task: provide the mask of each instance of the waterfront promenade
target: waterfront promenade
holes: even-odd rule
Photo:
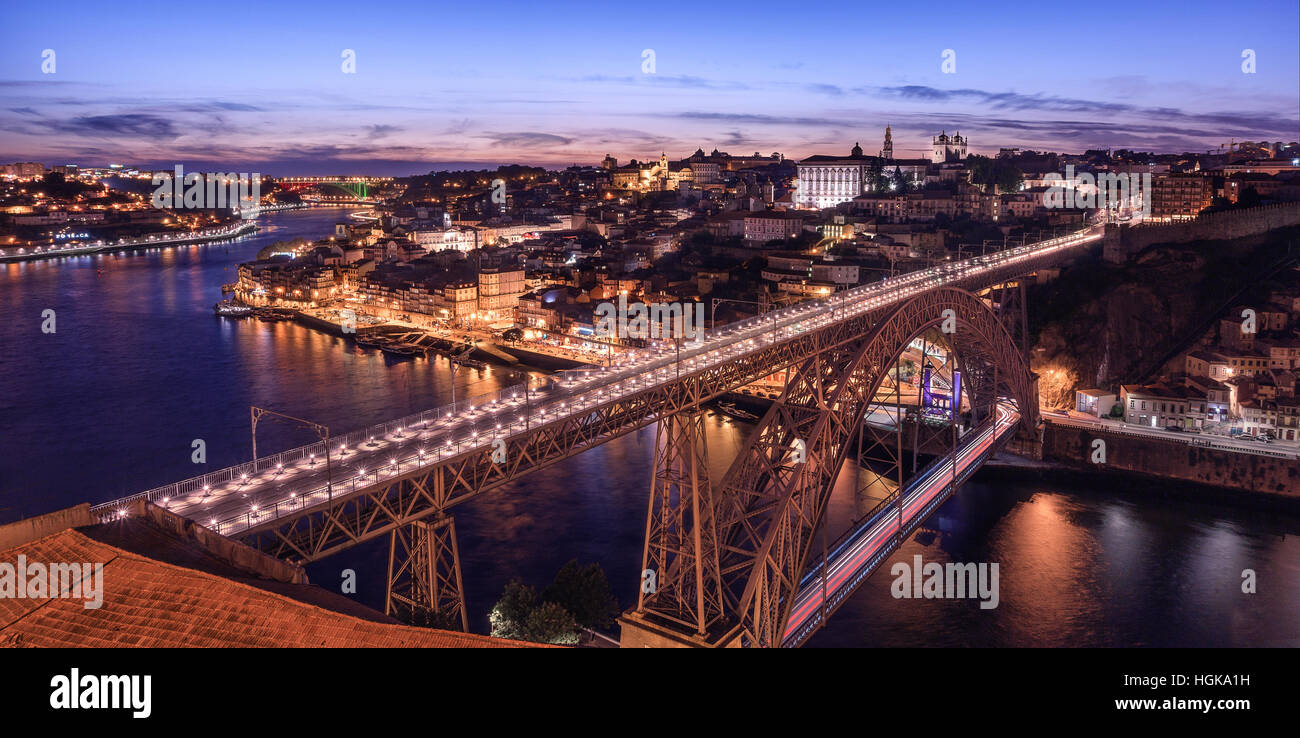
[[[93,254],[97,253],[197,243],[234,238],[258,231],[258,225],[251,220],[232,224],[212,227],[184,233],[161,233],[130,239],[119,239],[115,241],[98,240],[90,243],[47,248],[0,250],[0,262],[24,261]]]

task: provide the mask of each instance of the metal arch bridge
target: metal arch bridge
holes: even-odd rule
[[[297,192],[314,187],[321,187],[328,186],[343,190],[361,199],[368,199],[370,186],[391,183],[393,178],[324,176],[326,177],[284,177],[276,180],[278,186],[286,190]]]
[[[652,636],[662,631],[689,645],[783,645],[796,603],[804,603],[805,566],[829,488],[889,364],[910,340],[952,316],[957,321],[955,352],[972,381],[971,440],[995,426],[999,443],[1016,427],[1038,427],[1036,387],[1025,363],[1023,295],[1015,318],[1016,292],[1004,288],[1022,275],[1069,258],[1103,236],[1096,226],[1063,236],[888,279],[721,327],[697,342],[630,353],[610,368],[566,372],[492,393],[92,507],[105,522],[125,515],[147,500],[276,557],[308,563],[387,534],[390,541],[388,611],[417,620],[429,614],[467,626],[451,507],[606,441],[660,421],[645,550],[646,568],[662,572],[659,588],[624,617],[624,632],[643,626]],[[700,403],[784,369],[791,370],[784,395],[767,414],[726,476],[715,486],[699,474],[697,434]],[[901,458],[892,461],[906,508],[895,535],[901,535],[956,485],[931,490],[920,509],[915,504],[916,479],[904,486]],[[791,464],[795,437],[806,444],[803,464]],[[988,290],[1000,314],[968,290]],[[814,609],[824,617],[835,604],[825,597]],[[843,560],[832,558],[825,570],[838,576]],[[690,485],[680,484],[683,468],[694,468]],[[982,459],[954,451],[975,466]]]

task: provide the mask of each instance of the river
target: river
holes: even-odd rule
[[[258,405],[326,424],[336,434],[450,401],[449,370],[445,360],[396,360],[295,324],[215,318],[210,308],[238,266],[274,240],[326,237],[347,210],[317,209],[264,215],[261,232],[238,241],[0,265],[0,523],[84,502],[100,502],[246,460],[251,454],[248,407]],[[808,646],[1119,646],[1300,645],[1300,518],[1118,490],[1103,482],[989,482],[976,479],[948,503],[890,561],[999,563],[1000,593],[998,607],[982,610],[977,599],[895,599],[888,564],[864,585]],[[603,565],[623,606],[635,601],[655,431],[647,428],[580,455],[454,510],[473,631],[487,632],[487,611],[509,579],[516,576],[541,589],[569,558]],[[383,609],[387,540],[369,544],[308,567],[313,582],[336,589],[345,569],[356,570],[359,600]],[[708,434],[711,467],[720,475],[750,427],[710,415]],[[261,454],[315,440],[306,428],[261,422],[257,441]],[[511,370],[457,373],[458,398],[511,383]],[[832,527],[843,526],[855,514],[852,469],[838,481],[831,508]],[[1254,570],[1257,593],[1242,593],[1242,571]],[[206,464],[192,463],[194,440],[205,442]],[[42,332],[46,309],[54,311],[54,333]]]

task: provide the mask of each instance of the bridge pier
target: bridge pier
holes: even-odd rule
[[[715,504],[710,483],[704,428],[704,413],[696,406],[660,418],[657,426],[655,462],[651,486],[643,552],[641,585],[636,609],[622,619],[624,637],[632,643],[648,638],[656,641],[654,620],[665,621],[692,634],[686,641],[702,639],[718,625],[724,611],[718,560]]]
[[[395,527],[390,534],[390,545],[385,613],[414,625],[469,631],[464,599],[461,568],[453,518],[445,513],[439,513],[431,520],[421,520]]]
[[[641,611],[629,611],[617,618],[621,629],[620,648],[742,648],[741,636],[742,628],[738,624],[718,638],[683,632],[679,629],[668,627],[647,617]]]

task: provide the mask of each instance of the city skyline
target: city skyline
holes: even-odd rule
[[[414,3],[373,18],[336,3],[321,4],[308,14],[263,7],[252,20],[238,13],[213,18],[185,7],[161,17],[139,10],[75,4],[73,13],[34,6],[10,9],[13,40],[1,52],[7,103],[0,111],[0,159],[103,165],[117,162],[147,167],[236,168],[272,175],[346,173],[395,176],[514,163],[553,167],[595,163],[607,153],[623,160],[669,152],[675,159],[699,148],[742,154],[780,152],[789,158],[841,153],[856,142],[874,154],[886,125],[891,125],[898,157],[922,156],[933,134],[959,131],[970,140],[972,153],[992,154],[1004,146],[1060,151],[1117,147],[1170,153],[1213,150],[1233,140],[1297,140],[1297,10],[1293,4],[1262,2],[1239,6],[1240,17],[1275,19],[1240,29],[1223,26],[1220,7],[1163,5],[1139,9],[1103,2],[1089,16],[1123,18],[1125,28],[1151,28],[1147,37],[1089,37],[1089,26],[1064,9],[995,7],[954,18],[937,8],[928,22],[912,8],[831,5],[809,23],[790,22],[788,10],[773,4],[700,8],[675,3],[613,9],[531,8],[514,3],[434,13]],[[176,38],[170,61],[161,60],[157,47],[131,38]],[[108,15],[132,36],[98,34]],[[862,17],[862,31],[842,31],[835,18]],[[1188,49],[1188,40],[1209,27],[1216,35]],[[356,74],[344,74],[345,49],[354,52]],[[1246,49],[1254,51],[1255,73],[1242,71]],[[46,49],[53,50],[53,73],[42,73]]]

